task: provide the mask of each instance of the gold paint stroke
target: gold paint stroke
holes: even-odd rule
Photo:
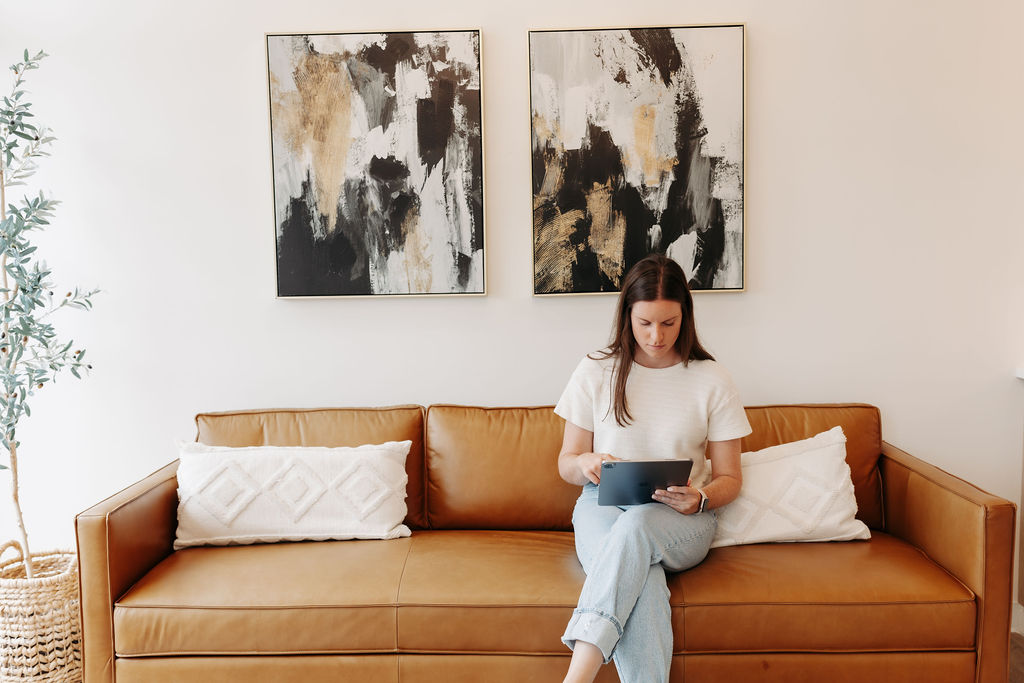
[[[309,147],[312,154],[314,189],[319,212],[327,217],[327,232],[333,232],[337,224],[337,212],[342,190],[345,162],[351,142],[350,133],[350,113],[352,94],[352,86],[341,55],[312,53],[304,55],[294,69],[293,75],[302,104],[297,112],[291,107],[288,115],[297,119],[288,123],[293,133],[287,137],[293,152],[300,156],[304,147]],[[282,109],[288,108],[289,102],[282,101]]]
[[[590,248],[597,256],[599,268],[614,282],[621,282],[624,266],[623,258],[626,223],[624,215],[612,209],[612,190],[610,180],[604,184],[594,183],[592,189],[586,192],[586,202],[587,212],[591,218]]]
[[[535,204],[539,201],[543,201],[547,198],[554,197],[559,191],[563,184],[565,167],[562,159],[556,156],[552,156],[545,163],[544,177],[538,195],[538,200],[535,200]]]
[[[552,143],[556,150],[562,151],[562,133],[559,125],[557,119],[552,122],[546,117],[539,113],[534,112],[532,117],[534,137],[541,143],[541,147],[547,146],[547,143]]]
[[[431,260],[427,253],[429,235],[422,225],[418,208],[413,207],[407,214],[402,224],[401,229],[405,237],[404,242],[404,257],[406,273],[411,293],[426,293],[431,291],[432,277]]]
[[[571,264],[576,261],[575,249],[569,241],[578,221],[584,219],[584,211],[575,209],[563,214],[558,213],[547,221],[539,224],[541,207],[537,207],[534,217],[534,223],[537,228],[537,238],[535,242],[535,287],[537,292],[569,291],[571,287]]]
[[[656,145],[656,109],[650,105],[639,105],[634,111],[633,117],[635,149],[641,161],[641,171],[646,185],[651,186],[659,185],[664,177],[671,172],[676,161],[675,157],[664,157],[658,155]]]

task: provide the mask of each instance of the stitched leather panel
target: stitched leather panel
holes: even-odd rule
[[[521,408],[485,408],[458,406],[430,406],[426,420],[427,504],[430,529],[486,529],[571,530],[572,509],[581,489],[563,481],[558,474],[557,463],[565,422],[553,413],[553,407]]]
[[[975,616],[974,594],[912,545],[881,532],[874,532],[871,541],[747,545],[713,549],[702,564],[675,577],[669,587],[686,607],[673,613],[676,629],[686,628],[686,651],[876,651],[969,649],[974,646]]]
[[[967,649],[974,643],[975,605],[972,593],[912,546],[878,531],[872,541],[744,546],[715,549],[701,566],[669,577],[676,651],[875,651]],[[560,638],[577,599],[584,576],[575,557],[571,535],[552,532],[431,531],[414,534],[399,601],[399,650],[425,652],[561,653]]]
[[[262,654],[396,651],[396,601],[411,538],[380,541],[307,542],[244,546],[190,548],[176,552],[158,565],[114,605],[114,645],[117,656],[151,656],[171,654]]]
[[[118,659],[116,669],[118,683],[238,683],[336,683],[340,681],[361,681],[377,683],[398,683],[398,661],[396,655],[348,655],[338,656],[313,656],[288,657],[265,655],[259,656],[205,657],[169,657]]]
[[[705,683],[735,683],[743,681],[755,681],[762,683],[862,683],[866,681],[894,683],[898,682],[961,683],[974,681],[974,652],[876,653],[870,652],[816,654],[784,653],[709,655],[691,655],[673,658],[671,682],[687,680]]]

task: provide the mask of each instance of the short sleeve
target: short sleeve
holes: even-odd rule
[[[708,421],[708,441],[726,441],[746,436],[753,431],[750,425],[737,389],[727,375],[723,380],[724,385],[719,399],[712,407]]]
[[[590,432],[594,432],[594,407],[596,398],[595,394],[596,390],[595,383],[591,380],[594,361],[585,357],[579,364],[571,376],[568,383],[556,405],[554,411],[560,417]]]

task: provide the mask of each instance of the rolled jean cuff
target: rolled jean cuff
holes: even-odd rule
[[[580,640],[594,645],[600,649],[605,664],[609,663],[615,646],[621,637],[623,631],[615,617],[596,610],[576,608],[561,639],[568,648],[574,649],[575,641]]]

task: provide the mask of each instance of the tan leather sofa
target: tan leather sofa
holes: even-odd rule
[[[555,466],[564,423],[549,408],[401,407],[372,409],[254,411],[197,415],[199,441],[219,445],[351,445],[410,439],[408,503],[412,537],[397,540],[288,543],[172,550],[177,504],[174,462],[77,517],[81,573],[86,682],[355,681],[416,683],[422,681],[560,681],[569,655],[559,639],[585,579],[574,552],[570,515],[578,489],[559,480]],[[1007,681],[1015,506],[882,442],[878,409],[864,405],[749,407],[754,433],[743,441],[744,451],[804,438],[839,424],[844,428],[860,516],[874,531],[871,541],[753,545],[713,549],[703,564],[670,578],[675,649],[673,682],[809,681]],[[617,681],[613,666],[606,666],[598,680]]]

